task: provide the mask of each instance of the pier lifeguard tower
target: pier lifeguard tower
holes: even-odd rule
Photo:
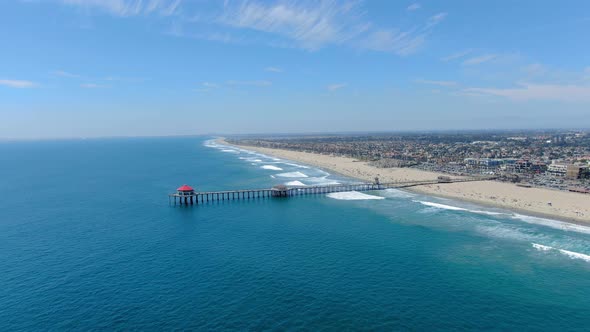
[[[188,204],[190,200],[190,204],[193,204],[193,197],[196,196],[194,188],[193,188],[186,184],[185,184],[178,188],[177,189],[176,197],[180,197],[180,202],[182,203],[184,197],[184,204]]]

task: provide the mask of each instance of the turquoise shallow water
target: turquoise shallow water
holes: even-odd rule
[[[169,206],[166,194],[184,182],[204,190],[258,187],[296,181],[308,184],[351,181],[302,165],[220,146],[198,137],[168,138],[114,139],[0,143],[0,331],[52,330],[151,330],[174,329],[226,330],[427,330],[590,330],[590,229],[439,199],[396,191],[374,193],[381,200],[344,200],[352,195],[304,197],[283,200],[271,199],[219,203],[196,207]]]

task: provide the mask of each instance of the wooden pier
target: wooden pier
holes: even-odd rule
[[[339,192],[355,191],[360,192],[409,187],[422,185],[456,183],[457,182],[484,181],[494,179],[491,177],[474,177],[451,179],[447,177],[440,177],[435,180],[390,182],[388,183],[380,183],[378,179],[371,183],[361,183],[341,184],[317,186],[302,186],[290,187],[283,185],[278,185],[271,188],[218,191],[198,192],[186,184],[176,190],[177,192],[169,195],[169,203],[185,205],[200,204],[219,201],[244,200],[266,198],[275,198],[325,194]]]

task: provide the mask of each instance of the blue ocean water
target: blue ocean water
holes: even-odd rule
[[[311,184],[353,181],[311,167],[216,144],[203,137],[181,137],[19,142],[0,143],[0,331],[74,330],[301,330],[590,330],[590,228],[578,226],[394,190],[370,193],[370,198],[353,194],[225,202],[190,207],[169,205],[167,194],[185,182],[201,190],[268,187],[278,183]]]

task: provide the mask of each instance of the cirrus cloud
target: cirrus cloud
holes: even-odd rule
[[[578,102],[590,102],[590,86],[586,85],[564,84],[565,85],[553,84],[543,84],[521,83],[516,88],[467,88],[461,91],[468,95],[493,96],[507,98],[516,101],[532,101],[536,100],[547,101]]]
[[[0,80],[0,85],[9,87],[14,88],[32,88],[38,86],[38,84],[31,81],[23,80],[22,80],[1,79]]]

